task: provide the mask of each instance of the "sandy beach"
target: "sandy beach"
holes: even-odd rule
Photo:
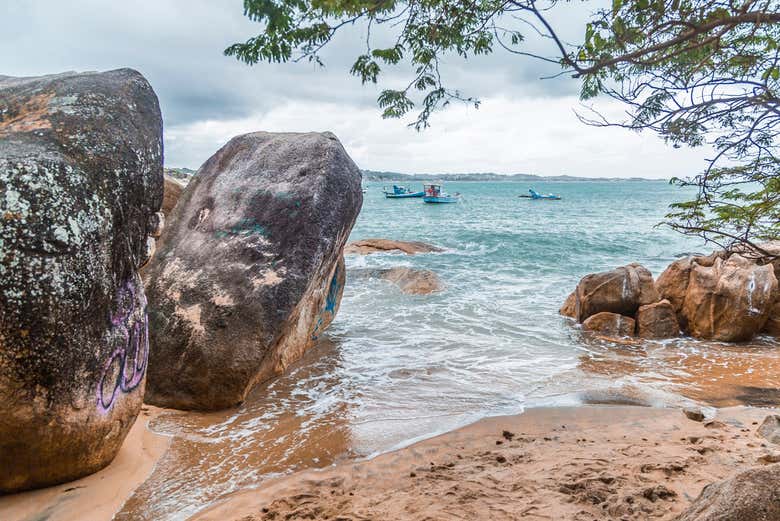
[[[737,407],[717,410],[717,417],[700,422],[690,420],[678,409],[613,406],[586,406],[573,408],[539,408],[517,416],[489,418],[466,427],[366,461],[342,463],[320,471],[303,471],[266,484],[256,490],[248,490],[227,496],[219,504],[191,518],[195,521],[250,521],[286,519],[395,520],[453,519],[604,520],[673,519],[690,504],[707,484],[724,478],[743,468],[759,465],[777,451],[754,433],[763,418],[777,410]]]
[[[101,471],[78,480],[52,487],[0,497],[0,518],[4,521],[95,521],[110,520],[136,488],[148,478],[157,462],[168,448],[171,439],[154,433],[148,429],[148,423],[161,413],[162,409],[145,405],[113,462]]]
[[[286,519],[343,520],[507,519],[592,521],[599,520],[670,520],[686,509],[706,485],[727,477],[744,468],[775,462],[780,450],[754,433],[764,417],[780,410],[745,407],[722,408],[702,422],[689,420],[680,409],[631,406],[588,405],[579,407],[536,408],[519,415],[488,418],[465,427],[377,457],[362,460],[344,459],[326,468],[301,471],[223,497],[216,504],[191,517],[191,521],[253,521]],[[148,478],[170,444],[170,439],[148,430],[148,422],[165,410],[146,406],[113,464],[89,477],[63,485],[0,498],[0,519],[11,521],[109,521],[136,489]]]

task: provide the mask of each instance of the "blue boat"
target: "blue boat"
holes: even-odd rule
[[[532,189],[529,189],[529,195],[522,195],[519,197],[531,198],[529,199],[536,200],[544,199],[547,200],[561,200],[561,196],[552,193],[548,194],[541,194]]]
[[[424,190],[425,194],[422,200],[426,203],[457,203],[460,199],[460,193],[455,193],[454,195],[450,195],[442,191],[440,185],[435,185],[432,184],[428,185],[424,185]]]
[[[423,197],[424,193],[423,191],[413,192],[410,188],[396,185],[393,185],[393,192],[387,190],[386,187],[382,189],[386,198],[416,198]]]

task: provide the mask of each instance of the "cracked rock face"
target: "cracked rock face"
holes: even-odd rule
[[[288,134],[258,132],[235,137],[202,166],[167,219],[155,256],[144,271],[150,314],[150,360],[146,402],[181,409],[216,410],[241,403],[253,385],[277,375],[313,345],[336,314],[344,284],[343,250],[362,203],[361,174],[335,136],[329,133]]]
[[[148,82],[136,71],[124,69],[101,73],[70,73],[30,78],[0,77],[0,329],[0,493],[50,485],[71,480],[101,469],[112,460],[141,408],[148,351],[145,296],[137,270],[147,259],[162,197],[162,122],[157,98]]]

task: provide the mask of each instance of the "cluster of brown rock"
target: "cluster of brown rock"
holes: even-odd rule
[[[430,270],[421,269],[398,266],[391,268],[354,270],[354,275],[370,278],[378,278],[393,283],[404,293],[410,295],[426,295],[439,292],[444,289],[444,285],[436,273]],[[344,254],[367,255],[378,253],[399,253],[409,255],[415,255],[421,253],[443,252],[441,248],[427,243],[416,241],[406,241],[378,238],[367,238],[351,242],[345,246]]]
[[[576,319],[586,331],[591,331],[610,337],[671,338],[683,333],[696,338],[730,342],[745,341],[761,333],[780,335],[780,293],[778,289],[780,261],[767,262],[734,252],[719,251],[707,256],[691,256],[675,261],[654,281],[650,272],[639,264],[633,264],[610,271],[585,276],[560,310],[561,314]],[[780,245],[768,244],[763,249],[780,253]]]
[[[645,338],[666,338],[678,336],[680,329],[673,305],[667,300],[661,298],[650,272],[640,264],[631,264],[608,272],[596,273],[585,276],[561,308],[560,313],[575,319],[582,324],[583,330],[595,332],[610,337],[624,337],[639,336]]]
[[[125,69],[103,73],[70,73],[32,78],[0,77],[0,419],[0,494],[65,482],[96,471],[112,461],[145,401],[175,408],[212,410],[239,404],[254,385],[279,373],[317,341],[338,310],[345,280],[343,250],[362,203],[361,173],[331,133],[286,134],[254,133],[234,138],[206,162],[186,188],[163,176],[162,119],[157,98],[149,83],[136,71]]]

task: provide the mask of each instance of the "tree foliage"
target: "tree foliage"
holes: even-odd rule
[[[675,147],[709,145],[716,151],[703,172],[672,182],[697,188],[694,199],[673,205],[667,223],[683,233],[694,234],[727,247],[740,243],[763,255],[757,242],[780,237],[780,162],[777,156],[780,118],[780,0],[612,0],[612,5],[596,10],[584,28],[582,41],[572,45],[562,40],[548,20],[551,10],[569,10],[573,4],[565,1],[429,0],[244,0],[245,15],[262,24],[262,32],[245,42],[232,45],[225,52],[249,64],[301,60],[321,61],[320,52],[344,26],[362,23],[365,29],[365,50],[357,56],[351,70],[364,83],[379,83],[388,67],[410,65],[411,76],[406,84],[383,90],[377,99],[384,118],[398,118],[416,110],[415,128],[425,128],[435,110],[456,100],[478,105],[479,101],[448,86],[441,74],[441,58],[453,54],[465,59],[498,51],[554,63],[581,82],[581,97],[586,100],[601,95],[619,100],[629,108],[625,120],[609,121],[595,112],[581,119],[591,124],[654,131]],[[524,49],[524,35],[531,31],[549,40],[551,51],[544,56]]]

